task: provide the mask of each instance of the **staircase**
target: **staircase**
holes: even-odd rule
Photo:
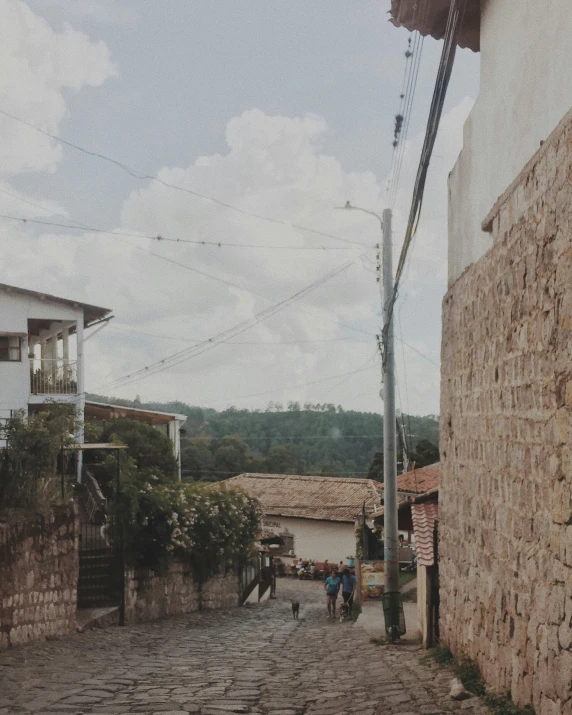
[[[83,609],[103,608],[119,605],[123,585],[122,562],[117,538],[116,525],[111,516],[106,513],[106,502],[94,477],[88,471],[84,472],[78,500],[80,521],[79,528],[79,567],[78,590],[78,608]]]
[[[98,608],[118,605],[120,598],[120,590],[121,584],[118,559],[111,546],[102,548],[92,548],[80,550],[79,555],[78,604],[78,608]]]

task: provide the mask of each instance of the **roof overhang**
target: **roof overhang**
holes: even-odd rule
[[[107,420],[123,418],[127,418],[153,425],[157,425],[168,424],[172,422],[177,421],[184,423],[187,419],[186,415],[172,413],[168,413],[143,409],[90,401],[86,401],[85,406],[85,412],[86,416],[96,419]]]
[[[390,22],[398,27],[404,27],[411,31],[417,31],[424,36],[430,36],[439,40],[443,39],[450,7],[452,0],[392,0],[390,12],[391,17]],[[458,45],[463,48],[468,48],[476,52],[480,50],[480,23],[481,15],[480,0],[467,0],[463,25],[460,31]]]
[[[83,310],[84,318],[84,326],[87,327],[92,323],[100,321],[111,313],[111,309],[109,309],[64,298],[45,293],[23,288],[0,283],[0,291],[10,294],[14,293],[33,297],[39,300],[58,304],[62,304],[75,309],[79,308]]]

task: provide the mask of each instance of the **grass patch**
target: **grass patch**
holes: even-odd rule
[[[372,637],[371,639],[370,637],[370,642],[375,645],[381,646],[383,645],[387,645],[387,640],[383,637]]]
[[[512,702],[508,694],[488,694],[484,696],[483,700],[493,715],[535,715],[535,712],[531,705],[524,708],[521,708]]]
[[[477,664],[466,656],[455,658],[451,652],[446,648],[439,646],[429,651],[419,662],[424,665],[436,664],[440,667],[451,669],[454,675],[461,680],[466,690],[480,697],[493,715],[536,715],[531,705],[521,708],[512,701],[508,693],[501,694],[487,693],[486,686]]]
[[[452,666],[454,658],[450,650],[442,646],[438,646],[427,651],[427,654],[420,659],[420,663],[423,665],[430,665],[434,663],[441,667],[448,667]]]

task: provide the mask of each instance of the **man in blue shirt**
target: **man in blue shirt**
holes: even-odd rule
[[[334,569],[325,582],[325,588],[327,595],[327,607],[329,615],[329,618],[336,616],[336,602],[341,582],[336,571]]]
[[[344,603],[348,603],[349,611],[351,616],[352,611],[354,594],[356,586],[356,578],[349,569],[346,569],[342,578],[342,594]]]

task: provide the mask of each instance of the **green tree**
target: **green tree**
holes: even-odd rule
[[[299,448],[295,445],[287,444],[289,445],[278,445],[271,448],[266,457],[266,471],[271,474],[304,474],[305,470],[305,463],[300,454]]]
[[[168,479],[175,480],[178,466],[170,439],[155,427],[131,419],[123,418],[104,424],[101,437],[103,441],[118,441],[127,444],[129,448],[128,452],[130,457],[134,460],[138,469],[149,468],[158,471]]]
[[[182,441],[181,448],[181,459],[183,467],[183,476],[184,480],[203,481],[213,481],[216,479],[215,470],[215,458],[213,452],[210,447],[210,438],[203,434],[196,437]]]
[[[415,462],[415,467],[417,468],[433,464],[439,461],[440,457],[438,446],[427,439],[423,439],[417,443],[415,450],[410,454],[410,461]]]
[[[58,472],[58,458],[61,458],[62,448],[68,447],[75,442],[74,436],[77,430],[77,422],[73,406],[67,405],[50,404],[45,406],[42,410],[26,416],[23,411],[17,413],[7,420],[0,430],[0,439],[6,440],[6,448],[0,451],[0,509],[23,508],[36,510],[46,508],[60,497],[60,476]]]
[[[383,483],[384,479],[384,455],[382,451],[380,451],[375,453],[370,465],[368,471],[367,477],[376,481]]]

